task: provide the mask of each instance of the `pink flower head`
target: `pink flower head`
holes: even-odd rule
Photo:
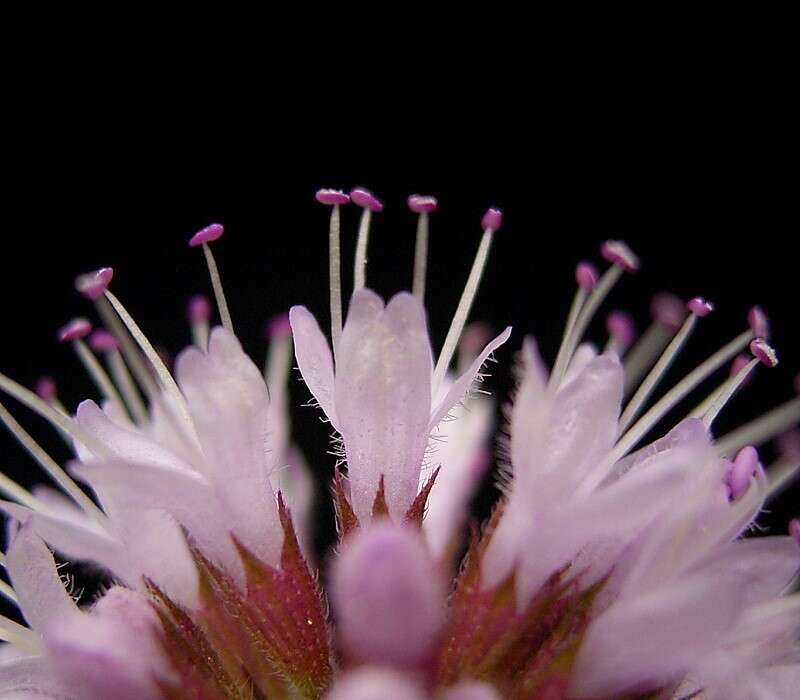
[[[717,417],[738,392],[758,364],[776,365],[764,314],[754,306],[746,328],[671,386],[661,386],[710,303],[658,294],[652,305],[653,322],[637,340],[633,316],[608,313],[605,352],[591,342],[595,318],[624,271],[638,270],[638,259],[623,241],[606,241],[600,252],[610,264],[601,276],[590,263],[579,263],[566,329],[550,365],[531,336],[522,340],[514,377],[517,382],[498,426],[497,402],[486,394],[486,364],[510,336],[510,327],[492,339],[488,324],[467,325],[502,214],[489,208],[475,233],[477,253],[445,336],[431,340],[425,307],[429,219],[437,200],[413,194],[407,204],[418,216],[411,291],[384,299],[366,286],[370,215],[384,208],[375,196],[360,187],[349,193],[320,189],[316,199],[331,208],[328,236],[330,341],[306,306],[296,306],[269,322],[267,360],[257,367],[236,336],[217,263],[207,245],[224,233],[216,223],[195,234],[189,245],[203,245],[221,327],[208,328],[215,311],[206,297],[193,297],[187,309],[192,342],[171,364],[108,287],[113,272],[106,267],[75,281],[111,331],[91,334],[91,321],[78,318],[63,329],[101,398],[64,407],[51,380],[41,379],[34,392],[0,373],[0,390],[15,400],[0,406],[0,420],[54,483],[26,488],[7,475],[0,477],[7,536],[0,593],[20,611],[16,620],[0,615],[0,697],[70,700],[135,700],[293,698],[332,700],[519,700],[530,698],[795,698],[800,680],[800,596],[792,590],[800,568],[800,526],[796,519],[772,536],[748,537],[762,511],[800,472],[795,432],[800,419],[799,397],[728,433],[718,430]],[[292,438],[290,374],[295,366],[333,434],[331,453],[304,454]],[[19,402],[49,422],[75,453],[62,467],[12,413]],[[329,472],[337,532],[329,552],[316,551],[314,501],[319,479]],[[353,294],[343,304],[341,258],[347,226],[338,208],[351,200],[362,209],[355,247]],[[107,585],[95,596],[66,585],[56,560],[89,563],[75,572],[99,572]],[[486,523],[474,523],[470,504],[481,483],[497,482],[497,500]],[[761,445],[777,439],[774,462]],[[734,375],[710,380],[733,363]]]

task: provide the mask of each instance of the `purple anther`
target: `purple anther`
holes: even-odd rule
[[[35,385],[34,390],[38,397],[49,403],[56,399],[57,395],[57,386],[54,380],[48,376],[42,376],[37,381]]]
[[[751,352],[761,363],[770,368],[775,367],[778,363],[778,358],[774,349],[764,340],[759,337],[751,342],[750,347]]]
[[[119,346],[117,341],[113,334],[104,329],[98,329],[89,336],[89,344],[92,349],[97,352],[108,352],[117,350]]]
[[[660,292],[653,297],[650,309],[651,315],[654,321],[665,327],[674,331],[677,331],[683,323],[686,317],[686,305],[676,296],[668,292]]]
[[[610,312],[606,320],[607,333],[623,347],[628,347],[633,343],[637,336],[635,324],[630,315],[625,312],[617,310]]]
[[[75,279],[75,287],[77,291],[90,300],[96,300],[104,294],[112,279],[114,273],[112,267],[104,267],[95,271],[81,275]]]
[[[481,226],[484,230],[498,231],[502,224],[503,215],[501,210],[496,208],[489,208],[482,217]]]
[[[710,302],[700,297],[696,297],[687,302],[686,307],[690,312],[699,317],[704,317],[709,315],[714,309],[714,305]]]
[[[596,267],[590,262],[583,261],[576,266],[575,277],[577,283],[585,293],[591,292],[597,284],[599,277]]]
[[[383,203],[368,190],[364,188],[356,188],[350,191],[350,200],[356,205],[370,210],[375,213],[379,213],[383,211],[384,207]]]
[[[407,198],[407,203],[410,210],[418,214],[435,212],[438,208],[438,201],[435,197],[428,195],[412,194]]]
[[[203,322],[208,322],[212,313],[212,307],[208,298],[200,293],[191,297],[187,305],[187,318],[191,324]]]
[[[611,263],[619,266],[629,272],[636,272],[639,268],[639,259],[632,251],[625,242],[618,240],[606,240],[601,247],[601,253],[604,259]]]
[[[58,339],[63,342],[76,340],[84,338],[91,332],[92,328],[91,322],[84,318],[76,318],[58,330]]]
[[[291,335],[291,327],[288,313],[282,313],[274,316],[269,320],[266,326],[266,335],[267,339],[272,339],[282,337],[287,337]]]
[[[347,204],[350,200],[350,196],[340,190],[332,189],[321,189],[316,192],[315,197],[318,202],[322,204],[331,206]]]
[[[755,337],[767,340],[769,339],[770,330],[769,325],[769,320],[762,308],[758,306],[753,306],[748,313],[747,318],[748,323]]]
[[[223,225],[217,223],[213,223],[198,231],[189,239],[189,247],[196,247],[218,239],[223,235],[224,231]]]

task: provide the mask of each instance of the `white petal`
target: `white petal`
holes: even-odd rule
[[[304,306],[294,306],[290,311],[290,321],[294,340],[295,354],[301,374],[309,390],[333,425],[338,431],[338,422],[333,395],[334,389],[334,370],[332,353],[326,339],[313,315]]]
[[[402,517],[416,495],[421,465],[428,437],[431,395],[430,354],[424,311],[418,300],[406,292],[396,295],[381,314],[373,293],[362,290],[354,295],[340,347],[335,384],[336,407],[346,452],[353,505],[356,514],[363,522],[369,518],[381,476],[384,476],[387,503],[392,516]]]

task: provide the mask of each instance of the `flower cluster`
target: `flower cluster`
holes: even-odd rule
[[[110,267],[79,277],[75,287],[93,303],[104,328],[76,318],[58,336],[75,350],[103,399],[85,400],[72,413],[60,403],[53,380],[42,380],[33,392],[0,374],[0,390],[47,419],[74,449],[75,459],[62,469],[0,403],[0,418],[57,485],[28,490],[0,474],[8,534],[0,593],[18,607],[28,626],[0,616],[0,698],[167,700],[179,699],[484,700],[543,698],[793,698],[800,684],[800,595],[792,592],[800,565],[800,521],[792,521],[787,536],[745,537],[766,502],[787,485],[800,469],[800,397],[722,437],[712,434],[716,417],[758,365],[775,366],[765,313],[754,307],[745,330],[653,401],[666,371],[712,305],[698,297],[685,304],[666,294],[654,298],[652,326],[637,340],[632,318],[620,311],[609,313],[604,352],[583,340],[590,323],[620,277],[638,268],[636,255],[621,241],[607,241],[600,250],[608,265],[602,275],[587,261],[576,266],[577,289],[557,356],[548,368],[531,336],[523,340],[517,361],[518,383],[496,439],[494,402],[481,388],[485,365],[512,335],[509,327],[492,339],[485,326],[466,324],[502,213],[488,209],[477,255],[440,353],[433,353],[424,306],[429,224],[438,204],[434,197],[413,195],[407,203],[418,219],[412,289],[385,301],[365,285],[371,219],[384,205],[368,190],[320,190],[316,200],[330,208],[330,343],[311,311],[300,305],[269,323],[269,356],[263,371],[246,356],[237,338],[210,243],[224,234],[214,223],[190,238],[205,254],[222,326],[211,329],[212,305],[196,296],[187,309],[194,344],[179,354],[172,371],[111,289]],[[293,356],[314,403],[329,422],[337,461],[330,489],[339,535],[332,555],[318,563],[311,548],[313,475],[290,435],[287,383]],[[92,603],[72,599],[55,559],[92,562],[113,582]],[[361,208],[351,298],[343,314],[340,249],[340,208],[350,202]],[[732,372],[672,429],[648,443],[661,421],[701,383],[728,364]],[[497,453],[500,498],[486,524],[470,523],[469,502],[489,470]],[[780,438],[776,463],[764,469],[756,445]]]

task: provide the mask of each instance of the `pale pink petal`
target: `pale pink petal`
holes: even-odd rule
[[[582,548],[594,542],[612,540],[625,543],[631,542],[647,526],[673,505],[674,500],[685,486],[689,464],[664,461],[633,473],[616,483],[574,503],[556,504],[548,511],[542,510],[538,519],[534,517],[534,528],[527,530],[520,560],[520,574],[517,580],[518,607],[522,608],[551,574],[575,558]]]
[[[575,380],[583,371],[590,361],[596,358],[598,354],[596,347],[590,343],[582,343],[576,350],[562,379],[561,386],[565,386]]]
[[[749,607],[775,598],[788,589],[800,570],[800,547],[793,537],[770,536],[736,541],[715,551],[705,560],[695,565],[693,571],[701,571],[710,578],[736,573],[745,581],[744,590],[743,607]]]
[[[68,594],[60,578],[51,552],[29,523],[24,523],[19,529],[6,554],[6,565],[10,579],[18,596],[20,609],[31,628],[40,632],[54,620],[66,620],[80,614],[78,608]]]
[[[375,522],[348,541],[334,564],[331,594],[342,643],[353,658],[369,663],[400,665],[415,665],[426,659],[443,625],[445,593],[443,584],[418,532],[409,526],[397,526],[385,520]]]
[[[93,487],[102,503],[108,508],[113,519],[119,518],[125,539],[136,536],[136,511],[157,509],[167,512],[184,527],[192,539],[210,559],[227,570],[231,575],[241,581],[243,573],[240,561],[230,536],[235,523],[210,486],[199,474],[160,468],[152,465],[110,461],[73,466],[73,472]],[[185,561],[182,545],[171,534],[168,542],[172,542],[177,561]],[[271,537],[280,537],[280,532],[274,532]]]
[[[273,466],[267,424],[269,397],[262,373],[243,351],[239,342],[233,334],[222,328],[216,328],[211,332],[207,354],[194,347],[187,348],[176,361],[177,379],[186,397],[190,413],[194,422],[209,471],[208,475],[211,480],[234,480],[240,477],[267,477]]]
[[[490,685],[486,683],[476,682],[465,682],[458,685],[446,689],[440,696],[440,700],[501,700],[500,694]]]
[[[385,479],[386,502],[393,517],[402,517],[416,496],[420,470],[428,437],[431,393],[430,354],[424,311],[418,300],[408,293],[400,293],[393,298],[381,314],[371,292],[361,290],[354,295],[341,343],[335,380],[336,408],[346,453],[354,511],[361,521],[369,519],[381,476]]]
[[[290,320],[294,341],[296,359],[301,373],[308,388],[334,427],[338,430],[338,420],[334,400],[334,368],[332,354],[327,340],[313,315],[304,306],[294,306],[290,311]]]
[[[443,398],[432,411],[429,424],[429,432],[435,429],[450,411],[452,407],[464,399],[478,376],[485,362],[496,349],[507,341],[511,334],[511,327],[507,327],[504,331],[489,343],[461,376],[457,378]]]
[[[156,633],[158,623],[154,612],[145,599],[132,592],[116,587],[100,599],[92,613],[74,617],[67,624],[53,619],[46,633],[45,638],[52,662],[59,675],[68,686],[76,690],[81,698],[113,698],[117,700],[157,700],[162,697],[155,684],[155,678],[168,679],[169,667],[159,648]]]
[[[94,562],[107,569],[122,580],[132,584],[135,571],[130,566],[122,543],[106,534],[76,523],[71,520],[37,513],[21,505],[0,501],[0,510],[18,521],[27,521],[35,532],[51,547],[69,559]]]
[[[620,601],[598,617],[590,626],[579,651],[574,672],[572,691],[576,697],[603,697],[640,689],[655,689],[679,680],[705,654],[714,649],[727,630],[733,625],[741,605],[741,589],[735,576],[716,581],[700,576],[683,577],[664,588],[631,600]]]
[[[541,449],[543,437],[548,429],[551,418],[551,400],[547,393],[547,378],[541,370],[542,363],[535,343],[532,338],[526,338],[521,353],[521,370],[523,375],[515,401],[511,419],[511,446],[512,468],[516,476],[527,483],[526,472],[530,472],[536,467],[530,466],[535,458],[536,451]]]
[[[443,422],[439,427],[438,449],[430,457],[431,467],[441,467],[428,497],[423,529],[432,552],[436,556],[442,555],[457,532],[465,524],[469,502],[483,479],[491,463],[489,440],[494,422],[494,402],[481,398],[469,402],[466,407],[457,406],[452,409],[454,420]],[[422,476],[420,488],[431,475],[429,469]]]
[[[115,423],[90,399],[79,404],[77,415],[77,422],[86,432],[105,446],[111,454],[120,459],[183,471],[192,471],[192,467],[182,461],[179,457],[143,435],[139,430],[123,428]],[[82,457],[82,462],[87,460]]]
[[[11,700],[15,698],[22,700],[73,700],[74,696],[68,686],[64,684],[56,677],[46,656],[22,657],[0,661],[0,697],[4,700]]]
[[[624,374],[617,357],[609,355],[601,355],[590,361],[573,381],[559,389],[553,402],[550,425],[543,446],[543,452],[538,455],[528,454],[528,469],[540,473],[549,472],[554,473],[563,472],[564,491],[569,492],[587,472],[606,456],[617,439],[617,425],[621,404]]]
[[[363,667],[347,673],[339,677],[330,692],[325,696],[325,700],[427,700],[427,697],[413,679],[390,669]]]

